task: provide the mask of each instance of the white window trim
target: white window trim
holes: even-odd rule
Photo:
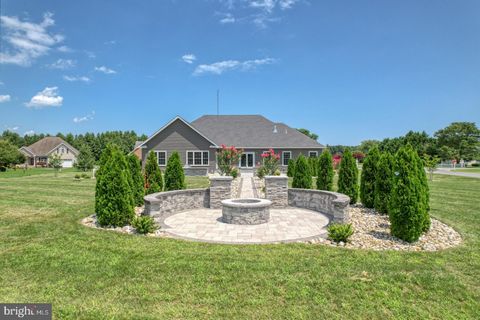
[[[240,157],[238,167],[241,168],[249,169],[257,167],[256,166],[256,153],[252,151],[250,152],[243,152]],[[253,156],[253,166],[251,167],[247,166],[243,167],[241,165],[241,158],[243,155],[247,155],[248,154],[252,154]],[[247,156],[246,161],[248,164],[248,158]]]
[[[315,153],[315,157],[318,157],[318,151],[308,151],[308,156],[311,157],[310,155],[311,153]]]
[[[210,164],[210,154],[209,150],[186,150],[185,156],[185,165],[191,167],[195,166],[196,167],[208,167]],[[195,157],[193,153],[193,164],[188,164],[188,153],[190,152],[194,153],[197,152],[201,152],[201,165],[195,164]],[[203,164],[203,160],[204,160],[203,156],[206,151],[207,155],[207,164]]]
[[[162,167],[167,165],[168,157],[167,159],[168,154],[166,150],[153,150],[153,152],[155,152],[157,160],[157,165],[162,166]],[[165,153],[165,163],[164,165],[160,165],[158,162],[158,153]]]
[[[283,151],[282,154],[282,166],[288,166],[288,160],[286,165],[285,163],[284,165],[284,155],[285,153],[289,153],[290,155],[289,160],[292,159],[292,151]]]

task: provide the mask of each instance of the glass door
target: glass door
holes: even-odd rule
[[[244,153],[241,155],[240,164],[239,166],[242,168],[253,168],[254,166],[255,161],[254,160],[254,153],[252,152],[246,152],[248,153]]]

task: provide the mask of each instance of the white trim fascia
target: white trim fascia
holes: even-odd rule
[[[177,120],[180,120],[197,133],[208,141],[214,146],[218,148],[220,146],[217,146],[215,142],[214,142],[199,131],[195,128],[189,123],[181,117],[177,116],[174,118],[165,125],[162,127],[136,148],[134,150],[140,147],[142,147],[160,133]]]

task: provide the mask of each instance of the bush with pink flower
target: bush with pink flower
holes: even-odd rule
[[[217,161],[219,170],[221,175],[227,175],[227,176],[231,175],[239,161],[240,158],[243,151],[242,149],[238,149],[234,146],[227,147],[227,146],[222,144],[220,150],[217,151]]]
[[[279,167],[280,153],[276,154],[273,149],[269,149],[269,150],[261,154],[263,171],[265,175],[277,175],[279,171]]]

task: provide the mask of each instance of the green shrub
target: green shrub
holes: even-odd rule
[[[425,189],[422,183],[418,165],[419,157],[410,145],[399,148],[396,154],[395,159],[393,186],[388,207],[388,211],[391,225],[391,234],[399,238],[408,242],[414,242],[418,240],[425,228],[427,211],[425,204]]]
[[[295,188],[311,189],[312,187],[312,176],[308,162],[304,155],[301,154],[296,161],[294,177],[293,178],[292,187]]]
[[[346,149],[342,157],[340,164],[338,184],[338,192],[346,195],[350,197],[350,204],[356,203],[358,195],[358,170],[355,159],[354,159],[350,150]]]
[[[471,167],[480,167],[480,163],[473,163],[472,162]]]
[[[367,155],[364,159],[362,169],[360,187],[360,197],[361,201],[365,207],[370,208],[374,208],[375,194],[375,185],[376,175],[380,154],[377,146],[373,146],[369,151]]]
[[[238,177],[239,176],[239,172],[238,168],[232,168],[230,173],[231,175],[234,179]]]
[[[328,225],[327,231],[328,229],[328,238],[335,242],[344,242],[344,243],[348,242],[349,237],[354,233],[354,231],[351,224],[333,224],[329,226]]]
[[[273,174],[275,176],[280,176],[281,175],[281,171],[278,169],[277,168]]]
[[[264,166],[259,167],[256,171],[256,174],[259,179],[263,179],[264,178],[266,174],[266,170]]]
[[[424,161],[420,157],[416,151],[414,151],[415,160],[417,164],[417,174],[420,184],[421,189],[419,193],[421,207],[420,211],[423,216],[423,224],[422,231],[425,232],[429,230],[431,225],[431,222],[429,214],[430,209],[429,200],[429,190],[428,181],[424,165]]]
[[[145,194],[150,194],[163,191],[163,184],[162,173],[158,165],[157,160],[156,154],[154,152],[150,152],[148,155],[145,166],[144,172]]]
[[[75,174],[74,179],[79,180],[81,179],[81,175],[79,174]]]
[[[288,164],[287,171],[287,175],[288,177],[292,177],[294,176],[295,168],[296,161],[293,159],[289,159]]]
[[[157,228],[154,219],[150,216],[135,216],[132,221],[132,225],[136,230],[138,233],[142,234],[153,233]]]
[[[74,165],[77,169],[84,171],[90,170],[93,169],[95,163],[95,159],[91,150],[89,146],[85,144],[82,144],[79,148],[80,153],[78,156]]]
[[[317,170],[318,174],[316,184],[317,190],[323,190],[332,191],[333,187],[333,179],[334,175],[333,162],[332,157],[328,149],[325,149],[320,156],[318,160],[318,168]]]
[[[381,153],[378,163],[377,170],[375,178],[375,192],[374,207],[378,212],[386,214],[388,213],[388,205],[393,184],[394,174],[394,159],[392,155],[388,152]]]
[[[175,151],[171,155],[168,160],[167,165],[164,176],[165,188],[166,191],[181,190],[186,188],[184,170],[181,164],[179,153]]]
[[[110,145],[108,152],[110,159],[104,163],[102,171],[96,182],[96,192],[95,205],[98,222],[103,226],[124,226],[130,222],[134,215],[133,202],[133,198],[130,186],[128,180],[129,172],[127,168],[127,164],[124,156],[118,148]]]
[[[127,156],[130,175],[132,180],[132,192],[134,200],[134,205],[139,206],[143,205],[144,201],[143,197],[145,192],[144,187],[144,183],[142,174],[141,169],[141,163],[137,156],[133,154]]]
[[[308,157],[308,162],[310,169],[311,174],[314,178],[315,177],[317,176],[318,166],[318,162],[317,157]]]
[[[90,176],[86,173],[82,173],[81,176],[81,178],[86,179],[90,179]]]

